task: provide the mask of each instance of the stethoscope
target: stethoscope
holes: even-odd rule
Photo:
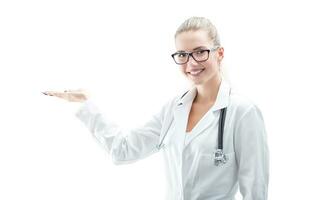
[[[214,165],[217,166],[225,164],[227,162],[228,158],[224,152],[223,151],[223,138],[225,119],[227,107],[220,109],[219,123],[218,128],[218,135],[217,148],[214,152]],[[163,142],[166,136],[168,131],[165,131],[165,135],[162,138],[157,146],[158,150],[159,150],[164,146]],[[181,99],[186,95],[188,91],[182,95],[180,99]],[[170,124],[171,125],[173,121],[173,117]],[[230,89],[229,94],[230,96],[231,91]]]

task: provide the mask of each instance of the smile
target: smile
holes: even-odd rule
[[[203,69],[199,70],[190,72],[187,73],[193,76],[197,76],[201,74],[205,69]]]

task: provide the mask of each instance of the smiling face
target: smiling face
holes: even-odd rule
[[[213,79],[221,78],[220,77],[219,69],[220,63],[223,58],[224,49],[221,47],[209,52],[209,56],[207,60],[203,62],[196,61],[190,55],[188,62],[179,66],[181,66],[181,71],[193,84],[198,85],[204,84]],[[213,49],[213,42],[209,39],[206,31],[202,30],[198,30],[196,31],[188,31],[180,33],[176,36],[175,43],[177,52],[195,52],[194,55],[199,55],[203,53],[205,49]]]

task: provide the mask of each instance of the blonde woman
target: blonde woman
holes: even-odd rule
[[[224,49],[221,45],[216,28],[208,19],[201,17],[192,17],[183,22],[176,32],[175,37],[176,52],[172,54],[172,58],[186,78],[192,82],[192,86],[188,91],[178,95],[164,105],[160,111],[142,127],[132,130],[128,134],[123,134],[118,126],[104,119],[101,113],[89,98],[84,90],[73,90],[61,92],[44,92],[44,94],[83,103],[75,115],[81,120],[108,151],[112,157],[114,164],[132,163],[162,150],[164,157],[168,184],[167,199],[172,200],[234,200],[238,187],[244,200],[267,200],[269,172],[269,159],[266,132],[262,115],[258,107],[250,100],[233,92],[229,84],[222,75],[221,64],[224,57]]]

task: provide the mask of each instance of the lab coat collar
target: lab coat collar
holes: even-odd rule
[[[211,109],[213,112],[221,109],[228,106],[229,101],[229,97],[231,89],[230,85],[223,77],[222,79],[219,88],[216,100],[214,104]],[[197,93],[197,89],[196,86],[193,86],[190,90],[186,92],[184,96],[178,100],[177,107],[182,106],[192,102],[194,99]]]
[[[217,121],[217,113],[214,112],[219,110],[228,106],[229,100],[230,86],[226,80],[222,79],[219,88],[216,100],[212,107],[210,109],[200,120],[192,129],[192,134],[185,142],[182,148],[186,148],[192,141],[206,130],[210,126]],[[193,100],[197,93],[196,87],[192,87],[182,98],[179,97],[180,100],[178,100],[176,109],[174,111],[174,119],[181,120],[176,125],[177,130],[182,130],[180,131],[185,132],[187,127],[188,117],[192,104]],[[178,137],[183,137],[183,134],[178,134]]]

